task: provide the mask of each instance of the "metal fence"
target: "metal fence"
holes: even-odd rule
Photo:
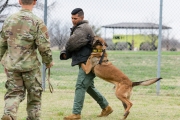
[[[129,65],[131,64],[138,64],[137,66],[133,66],[135,68],[133,70],[139,71],[140,74],[144,74],[144,69],[147,70],[149,73],[147,73],[153,76],[163,76],[166,77],[165,80],[169,81],[170,84],[169,87],[170,89],[175,89],[180,86],[178,80],[179,79],[179,63],[180,58],[176,55],[170,57],[168,55],[176,53],[180,51],[180,22],[179,23],[180,11],[179,11],[180,1],[177,0],[175,1],[172,0],[38,0],[38,3],[33,11],[36,15],[43,19],[47,25],[50,37],[51,46],[53,51],[60,51],[65,48],[64,47],[70,35],[70,28],[72,27],[72,23],[71,23],[71,12],[75,8],[81,7],[85,12],[85,19],[88,20],[96,35],[100,36],[105,39],[108,45],[108,51],[119,51],[119,52],[125,52],[128,51],[130,57],[132,58],[132,53],[139,52],[139,53],[143,51],[154,51],[157,55],[156,58],[154,56],[151,56],[147,59],[148,55],[145,56],[133,56],[137,58],[135,60],[138,60],[138,57],[145,58],[144,61],[134,61],[129,59]],[[20,7],[17,0],[11,0],[0,14],[0,30],[4,19],[11,14],[17,12],[20,9]],[[133,78],[134,71],[129,71],[121,65],[123,71],[126,71],[127,75],[130,75]],[[116,56],[117,61],[128,59],[128,56],[125,56],[126,58],[123,58],[123,54],[121,54]],[[45,85],[45,70],[44,67],[42,68],[43,71],[43,84],[44,89],[47,86]],[[152,67],[154,67],[154,71],[148,71],[149,66],[148,63],[154,63]],[[167,93],[163,93],[168,95],[168,92],[170,93],[167,89],[168,85],[167,83],[163,86],[164,92],[167,92]],[[69,69],[61,69],[63,73],[60,74],[66,74],[69,73]],[[157,90],[156,91],[159,96],[160,82],[157,83]],[[3,5],[6,0],[0,0],[0,5]],[[139,69],[138,65],[144,65],[144,69]],[[162,56],[162,51],[170,51]],[[113,63],[118,66],[121,62]],[[74,80],[74,76],[69,76],[70,79],[72,78]],[[175,91],[175,93],[172,94],[178,94],[178,91]],[[138,64],[139,62],[141,62],[142,64]],[[163,67],[168,65],[169,67]],[[57,57],[57,59],[60,59]],[[163,64],[163,66],[160,65]],[[71,72],[73,72],[74,69]]]
[[[53,9],[52,12],[48,12],[48,21],[49,31],[51,38],[51,46],[60,50],[62,50],[65,44],[68,39],[70,33],[69,29],[71,26],[71,18],[70,13],[74,8],[79,7],[83,8],[85,15],[85,19],[88,19],[95,33],[100,36],[104,38],[108,44],[108,50],[131,51],[157,51],[157,77],[161,76],[161,50],[166,51],[179,51],[180,45],[180,37],[178,33],[179,29],[177,19],[178,14],[177,7],[180,3],[160,0],[146,1],[142,0],[136,1],[130,0],[126,1],[122,0],[106,1],[90,1],[82,2],[82,0],[77,0],[76,2],[62,1],[58,1],[56,4],[57,9]],[[158,81],[157,86],[157,94],[159,94],[160,84]]]
[[[85,17],[89,22],[93,29],[96,34],[104,38],[108,44],[108,50],[125,51],[157,51],[158,56],[156,57],[161,57],[161,51],[158,51],[159,40],[161,39],[161,45],[159,50],[166,51],[180,51],[180,33],[179,35],[180,28],[180,24],[179,19],[180,11],[178,11],[180,3],[180,1],[156,0],[146,1],[148,0],[105,0],[107,1],[101,0],[96,1],[92,0],[88,0],[84,1],[80,0],[73,1],[69,0],[40,0],[33,11],[35,14],[44,20],[48,27],[49,33],[51,40],[51,46],[53,50],[60,50],[64,49],[65,44],[69,37],[70,31],[71,26],[72,28],[71,19],[71,11],[75,8],[79,7],[83,8],[85,13]],[[0,26],[2,26],[3,20],[2,16],[7,15],[7,16],[19,10],[20,6],[18,5],[17,0],[10,0],[7,6],[1,14],[0,22]],[[159,28],[162,23],[162,35]],[[158,64],[160,64],[160,58],[158,58]],[[46,4],[47,1],[47,7],[44,7]],[[1,3],[6,2],[2,0]],[[160,70],[160,65],[158,69]]]
[[[123,1],[125,0],[119,0],[109,1],[111,0],[103,1],[102,0],[96,1],[92,1],[88,0],[86,1],[78,0],[75,2],[62,0],[60,1],[53,0],[49,1],[45,0],[41,0],[33,11],[35,14],[43,19],[45,18],[44,14],[45,8],[44,10],[45,1],[47,1],[47,17],[46,21],[51,39],[51,46],[62,50],[69,36],[70,28],[72,26],[71,21],[71,12],[73,8],[80,7],[84,9],[85,15],[85,19],[89,20],[90,26],[91,24],[96,34],[101,36],[106,39],[109,45],[108,49],[113,50],[146,50],[157,50],[159,30],[160,4],[161,0],[157,0],[147,1],[141,0],[137,1],[131,0]],[[180,35],[178,33],[180,30],[178,19],[179,12],[178,9],[179,1],[171,2],[164,0],[162,6],[163,6],[162,21],[162,50],[171,51],[179,51],[180,42],[179,44]],[[0,23],[2,25],[4,15],[8,15],[15,12],[20,9],[16,0],[11,0],[8,5],[1,14]],[[1,0],[5,2],[7,0]]]
[[[131,0],[125,1],[122,0],[118,1],[117,0],[111,1],[95,1],[97,2],[89,1],[83,2],[79,0],[75,2],[61,1],[56,2],[55,9],[51,9],[48,13],[48,17],[47,21],[49,28],[49,32],[52,39],[51,43],[52,47],[58,47],[58,49],[63,49],[64,45],[68,39],[69,33],[69,29],[71,26],[71,18],[70,13],[74,8],[79,7],[83,8],[85,15],[85,19],[88,19],[94,30],[97,35],[101,35],[107,41],[109,45],[108,49],[111,50],[134,50],[132,51],[139,50],[157,50],[158,44],[159,27],[160,13],[160,1],[155,0],[151,1],[142,1],[144,0],[136,1]],[[162,31],[162,50],[171,51],[179,51],[179,40],[180,36],[178,34],[179,29],[177,20],[178,12],[179,11],[175,11],[178,4],[177,2],[173,2],[163,1],[163,7],[162,26],[163,24]],[[96,3],[95,5],[92,3]]]

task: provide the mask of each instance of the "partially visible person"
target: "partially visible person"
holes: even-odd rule
[[[41,112],[41,104],[42,90],[41,73],[40,69],[41,63],[38,59],[37,49],[42,57],[42,62],[49,68],[53,66],[52,55],[50,47],[50,42],[47,29],[43,21],[32,13],[33,8],[36,3],[36,0],[19,0],[19,4],[21,5],[22,9],[18,12],[12,15],[5,20],[2,29],[0,33],[0,60],[3,66],[4,66],[5,72],[7,76],[7,80],[5,84],[7,91],[4,97],[5,104],[4,109],[4,114],[0,120],[17,120],[17,113],[19,105],[25,98],[27,91],[27,109],[26,107],[27,115],[27,120],[40,120]]]
[[[71,15],[73,26],[71,29],[71,34],[69,39],[66,44],[65,49],[66,50],[61,51],[60,58],[62,60],[66,60],[70,58],[72,58],[72,66],[79,65],[79,71],[77,80],[76,85],[75,93],[74,102],[72,113],[71,115],[64,117],[64,120],[74,120],[81,119],[81,112],[82,110],[86,92],[98,103],[102,110],[102,111],[98,117],[100,117],[107,116],[113,112],[112,108],[110,107],[108,101],[104,98],[106,97],[102,96],[100,92],[95,88],[94,83],[95,74],[92,71],[88,74],[85,73],[81,67],[80,64],[86,62],[92,51],[91,41],[92,39],[95,35],[87,20],[84,20],[84,13],[82,9],[80,8],[75,8],[71,13]]]

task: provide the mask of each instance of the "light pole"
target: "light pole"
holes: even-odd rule
[[[43,64],[42,69],[42,87],[45,92],[46,83],[46,79],[45,81],[46,75],[46,68],[45,64]],[[44,3],[44,22],[46,26],[47,24],[47,0],[45,0]]]
[[[163,0],[160,0],[160,8],[159,23],[159,28],[158,43],[158,57],[157,72],[157,76],[158,78],[162,75],[160,75],[161,71],[161,48],[162,34],[162,15],[163,9],[162,11],[163,7]],[[157,95],[161,94],[160,93],[160,81],[157,82],[156,91]]]

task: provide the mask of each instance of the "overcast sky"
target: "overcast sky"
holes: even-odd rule
[[[85,19],[87,19],[94,24],[105,25],[123,22],[151,22],[159,24],[159,22],[160,0],[74,0],[58,0],[58,1],[55,12],[55,17],[63,21],[71,22],[71,14],[70,14],[73,9],[79,7],[83,8],[83,9],[85,13]],[[180,39],[180,19],[179,21],[180,15],[180,0],[163,0],[163,24],[173,28],[169,32],[171,36],[169,37],[174,37],[178,39]],[[108,31],[111,32],[112,30]]]
[[[67,23],[71,24],[71,14],[70,14],[73,9],[79,7],[83,9],[85,13],[85,19],[89,20],[91,24],[100,26],[117,23],[126,22],[151,22],[159,24],[159,22],[160,0],[48,0],[48,4],[53,1],[57,2],[54,9],[51,11],[50,15],[51,19],[48,19],[48,23],[53,21],[51,20],[59,20],[63,22],[63,23]],[[180,15],[180,0],[163,0],[163,24],[172,28],[173,29],[169,30],[170,36],[180,40],[180,19],[179,21]],[[107,30],[106,33],[107,34],[109,33],[110,36],[112,36],[112,30]],[[120,34],[120,31],[115,31],[115,34]],[[18,2],[18,0],[11,0],[11,2]],[[104,34],[104,30],[102,28],[102,34]],[[129,34],[131,34],[131,32],[129,29]],[[34,13],[38,15],[40,14],[38,13]],[[40,0],[43,1],[45,0]]]

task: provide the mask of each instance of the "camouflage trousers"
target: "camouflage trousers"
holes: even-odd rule
[[[5,115],[9,115],[14,119],[12,120],[17,120],[17,113],[19,105],[25,98],[27,91],[27,105],[26,110],[28,115],[27,120],[40,120],[41,102],[42,87],[41,86],[41,73],[39,68],[31,71],[25,72],[7,72],[7,80],[5,86],[7,90],[7,91],[4,97],[5,102],[4,113]]]

